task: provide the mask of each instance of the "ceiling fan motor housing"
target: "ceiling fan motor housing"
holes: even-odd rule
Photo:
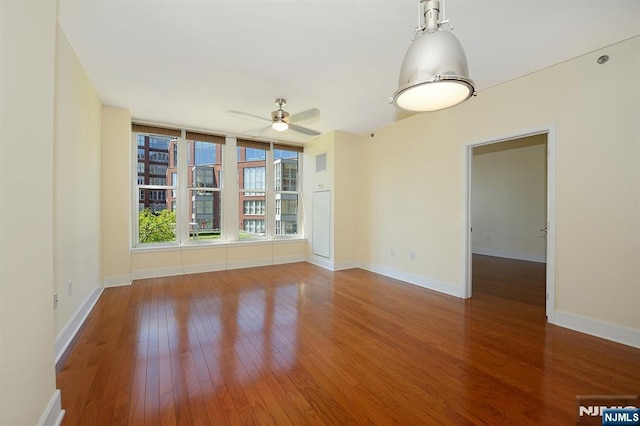
[[[272,121],[277,122],[284,122],[289,123],[289,113],[285,111],[280,108],[280,109],[276,110],[271,113]]]

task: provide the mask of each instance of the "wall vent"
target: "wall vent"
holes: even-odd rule
[[[324,153],[322,154],[316,155],[315,160],[316,168],[316,172],[326,171],[326,159],[327,155],[328,154]]]

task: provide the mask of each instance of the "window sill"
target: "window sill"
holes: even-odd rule
[[[176,244],[166,245],[152,245],[140,247],[130,247],[130,253],[142,253],[161,252],[181,250],[198,250],[225,247],[232,247],[283,244],[304,242],[307,241],[305,237],[297,237],[295,238],[284,238],[257,240],[259,239],[239,241],[221,241],[201,243],[192,243],[181,245]]]

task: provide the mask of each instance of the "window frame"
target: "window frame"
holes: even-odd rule
[[[273,239],[282,240],[304,238],[304,225],[302,222],[302,209],[303,167],[303,157],[304,151],[302,147],[287,145],[279,143],[272,143],[272,157],[271,161],[273,173],[271,180],[273,184],[273,218],[271,222],[273,223]],[[294,152],[298,153],[296,157],[297,162],[296,191],[286,190],[275,190],[275,180],[276,176],[275,169],[276,159],[272,158],[276,150]],[[277,199],[277,195],[282,195],[285,194],[294,194],[297,196],[296,223],[296,234],[277,234],[278,227],[276,217],[277,204],[280,200],[280,215],[283,215],[283,198]],[[280,179],[284,179],[284,164],[286,163],[281,162],[282,168]],[[284,221],[281,221],[280,229],[283,229]]]
[[[223,243],[250,243],[300,239],[304,239],[304,226],[302,222],[303,156],[304,151],[301,146],[284,144],[259,140],[252,141],[239,137],[227,137],[210,135],[215,141],[201,140],[192,136],[202,134],[182,129],[168,129],[173,134],[156,133],[156,127],[133,124],[131,149],[133,154],[132,169],[134,177],[138,177],[139,146],[138,135],[168,137],[177,138],[176,149],[172,154],[173,146],[169,146],[165,185],[139,185],[136,178],[132,179],[133,195],[133,219],[131,249],[148,249],[206,245],[215,245]],[[176,217],[175,230],[175,240],[155,243],[140,243],[139,238],[139,192],[141,188],[151,190],[165,190],[167,210],[174,209]],[[194,239],[192,213],[191,207],[199,201],[203,203],[208,200],[199,200],[195,199],[196,191],[211,194],[218,194],[219,226],[219,238],[211,239]],[[264,160],[257,158],[244,161],[255,162],[264,162],[264,190],[240,188],[239,149],[243,141],[251,142],[265,151]],[[197,187],[195,177],[192,183],[188,177],[191,172],[189,144],[193,143],[193,160],[195,164],[196,142],[212,142],[221,145],[214,155],[217,167],[213,167],[213,184],[217,183],[217,187]],[[275,162],[274,158],[276,150],[293,151],[297,152],[297,162],[296,191],[275,190]],[[296,234],[278,234],[276,219],[276,194],[295,194],[297,198],[296,225]],[[240,202],[243,191],[259,196],[246,200],[255,205],[255,213],[249,213],[247,219],[255,222],[254,226],[264,230],[264,234],[249,238],[241,238],[240,224],[244,210],[244,202]],[[172,180],[172,173],[176,173],[177,183]],[[216,201],[213,197],[213,208],[215,213]],[[281,228],[285,228],[285,222],[281,220]],[[144,159],[148,165],[150,155]],[[236,181],[229,181],[235,175]],[[257,223],[263,221],[262,227]],[[199,172],[194,168],[193,173]],[[177,163],[175,156],[177,151]]]
[[[135,208],[131,210],[133,217],[132,222],[133,226],[132,247],[174,247],[179,244],[177,231],[175,233],[175,239],[170,241],[154,242],[150,242],[144,243],[140,242],[140,232],[139,219],[145,199],[152,202],[151,191],[165,191],[165,194],[169,191],[177,190],[177,186],[166,185],[162,185],[140,184],[138,173],[140,173],[140,164],[145,164],[139,162],[140,159],[138,153],[140,148],[138,135],[143,135],[149,137],[173,138],[173,136],[167,134],[150,131],[137,131],[133,130],[132,133],[135,143],[131,144],[135,154],[132,164],[132,172],[135,177],[135,183],[133,187],[133,195]],[[180,219],[179,212],[174,210],[176,215],[175,229],[176,229]],[[143,160],[150,161],[150,155],[146,155]],[[141,146],[146,150],[146,145]],[[145,192],[148,192],[148,196],[145,196]],[[166,203],[166,195],[165,196],[165,205]],[[152,208],[149,209],[153,212]]]

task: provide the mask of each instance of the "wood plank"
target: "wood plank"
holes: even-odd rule
[[[56,370],[65,416],[64,425],[87,424],[364,424],[570,424],[576,422],[576,395],[640,394],[640,350],[546,324],[544,301],[544,264],[474,255],[473,298],[465,301],[358,269],[334,272],[303,263],[134,281],[132,286],[106,289]]]

